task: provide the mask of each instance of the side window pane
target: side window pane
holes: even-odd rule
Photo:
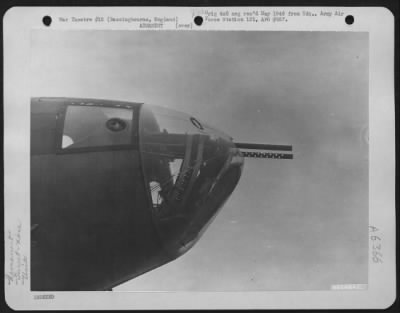
[[[92,147],[130,144],[132,131],[132,109],[92,106],[67,106],[63,132],[62,147],[64,149]]]

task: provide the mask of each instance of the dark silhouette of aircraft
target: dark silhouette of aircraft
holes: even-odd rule
[[[61,98],[31,98],[31,289],[52,291],[75,290],[108,290],[124,282],[173,260],[188,251],[197,241],[233,191],[240,178],[245,157],[292,159],[292,153],[263,152],[264,150],[291,151],[292,146],[239,143],[234,143],[232,138],[187,114],[164,108],[137,103],[104,100]]]

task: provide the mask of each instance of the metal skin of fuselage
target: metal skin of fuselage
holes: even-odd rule
[[[189,250],[200,237],[234,189],[240,177],[243,164],[243,156],[230,138],[203,126],[198,120],[188,115],[180,120],[187,127],[194,127],[187,132],[174,132],[161,129],[151,110],[145,109],[141,103],[86,99],[64,98],[31,98],[31,290],[38,291],[109,290],[113,287],[173,260]],[[79,140],[66,147],[63,140],[67,137],[81,136]],[[181,163],[176,175],[171,174],[172,165],[177,159]],[[130,113],[130,117],[124,120],[118,110]],[[90,130],[94,123],[98,123],[95,134]],[[152,201],[153,192],[159,197]]]

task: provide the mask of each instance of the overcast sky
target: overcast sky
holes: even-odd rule
[[[293,144],[294,160],[246,159],[242,177],[235,191],[198,243],[185,256],[122,285],[114,290],[284,290],[329,289],[332,284],[367,283],[368,237],[368,33],[312,32],[274,32],[96,31],[34,31],[32,35],[32,96],[84,97],[153,103],[189,113],[232,136],[238,142]]]

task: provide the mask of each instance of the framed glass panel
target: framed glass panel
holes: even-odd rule
[[[66,110],[62,136],[61,148],[65,150],[77,148],[87,148],[126,145],[132,144],[132,123],[133,113],[132,109],[126,108],[121,108],[94,106],[85,106],[69,105]]]

